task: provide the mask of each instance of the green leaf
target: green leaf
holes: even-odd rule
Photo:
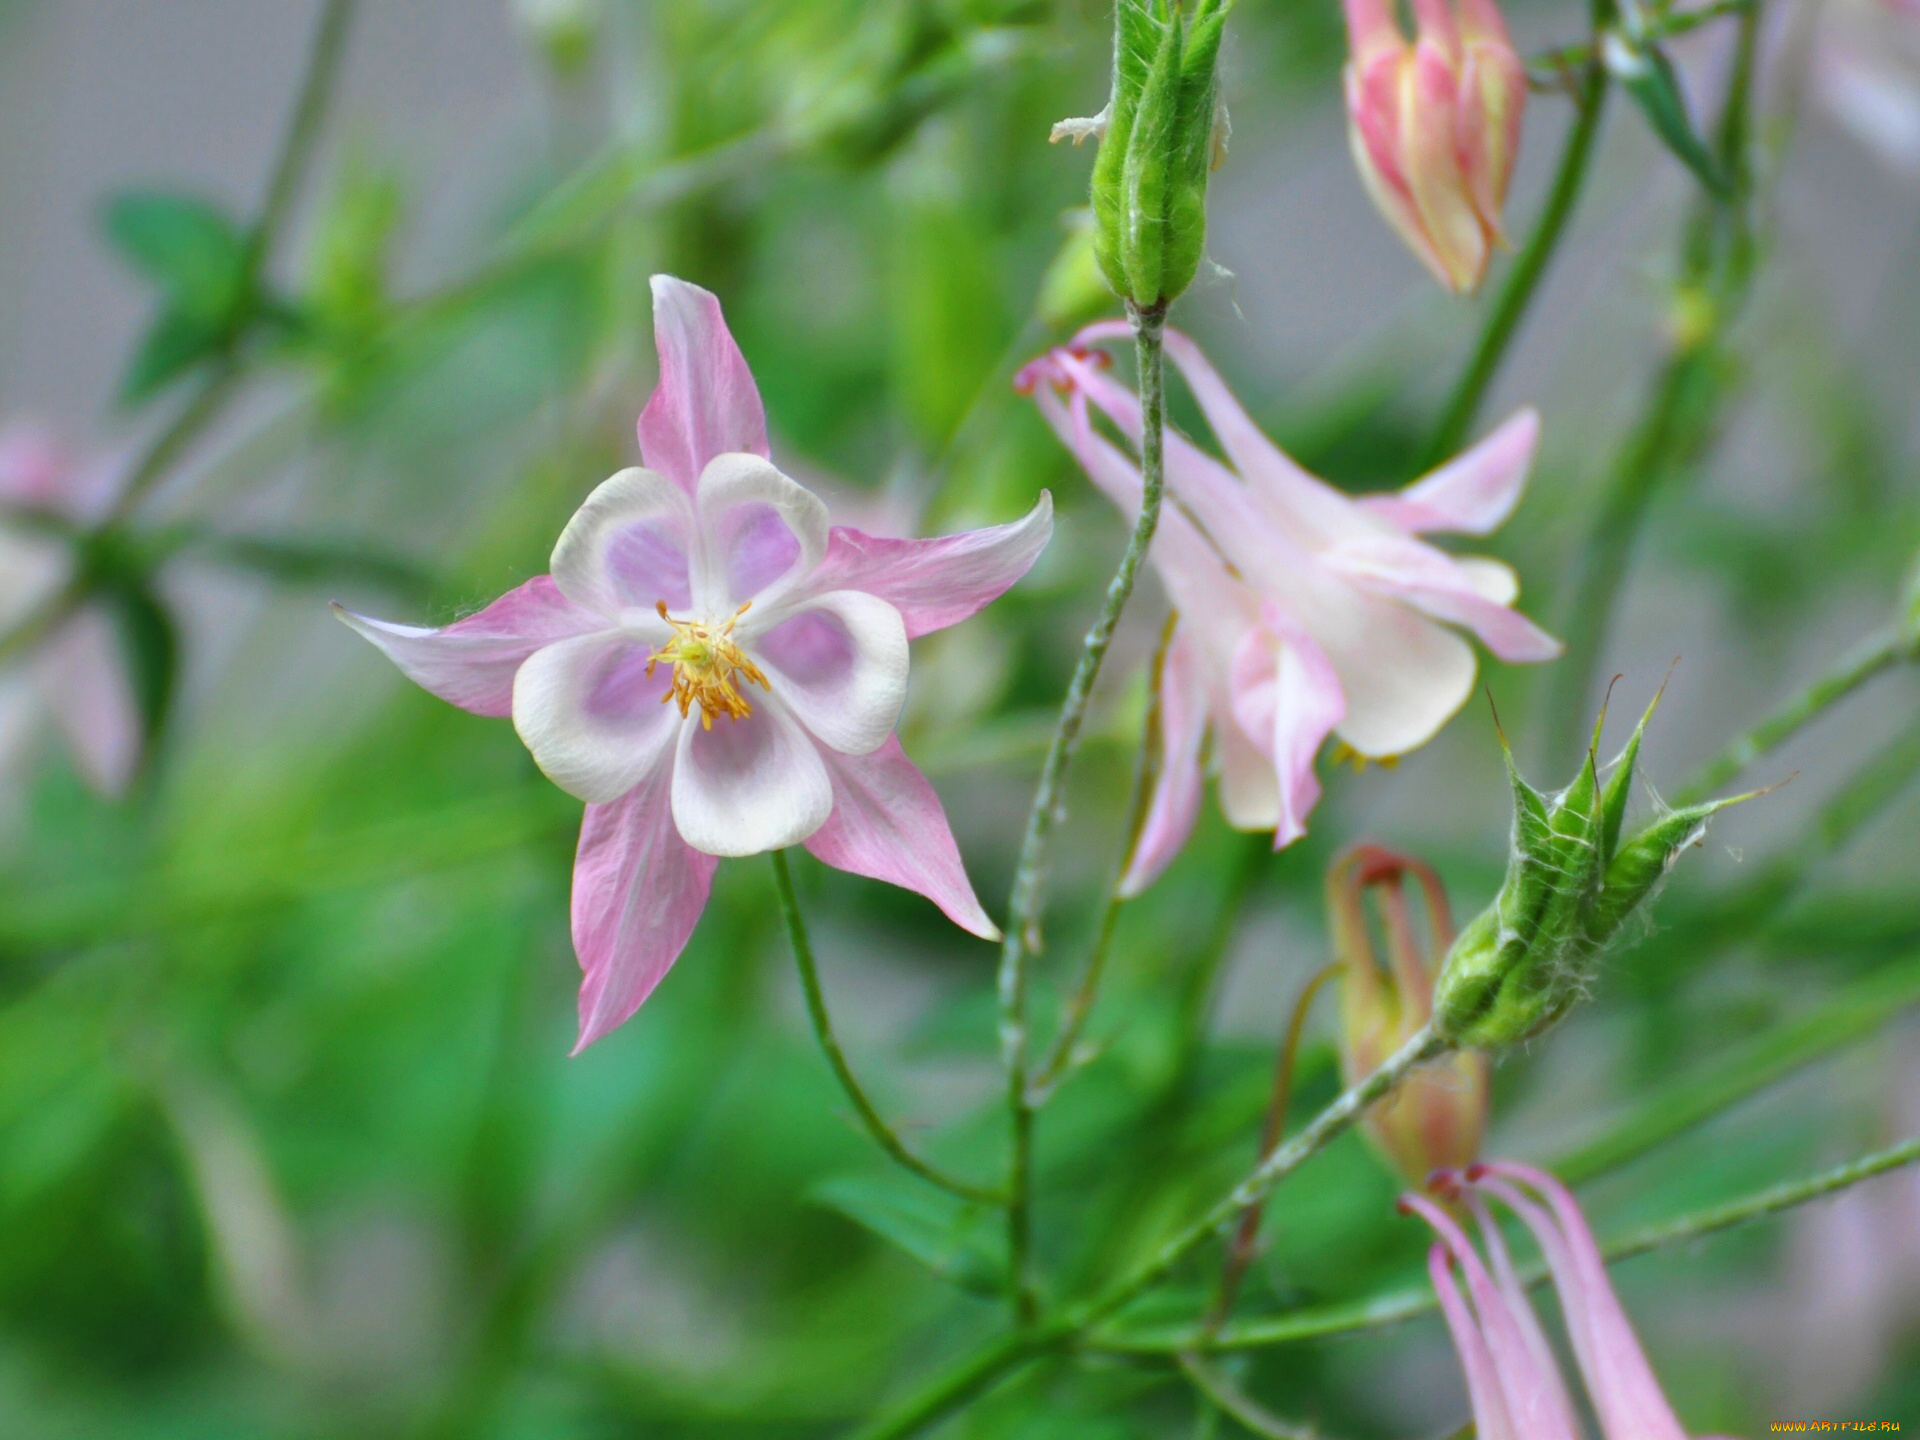
[[[149,328],[136,351],[120,386],[120,403],[132,406],[156,395],[204,361],[224,349],[228,339],[228,327],[181,311],[171,309],[163,311]]]
[[[1653,130],[1675,157],[1687,166],[1712,194],[1724,196],[1731,192],[1730,180],[1695,129],[1675,67],[1658,46],[1651,42],[1637,42],[1617,31],[1607,34],[1602,46],[1607,66],[1641,111]]]
[[[131,192],[110,198],[102,222],[108,239],[132,267],[154,283],[168,299],[168,309],[208,323],[226,321],[234,311],[245,274],[249,244],[243,232],[224,212],[207,202],[191,197],[158,192]]]
[[[169,611],[146,583],[132,583],[105,592],[123,643],[149,748],[159,740],[169,717],[176,684],[179,661],[178,631]]]
[[[811,1199],[844,1215],[906,1252],[944,1279],[970,1292],[1000,1296],[1006,1287],[1005,1235],[997,1211],[955,1197],[907,1175],[890,1173],[837,1176],[813,1186]]]

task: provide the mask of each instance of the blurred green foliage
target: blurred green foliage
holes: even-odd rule
[[[301,279],[264,309],[236,288],[246,229],[194,199],[143,190],[107,204],[106,236],[156,289],[159,312],[127,375],[128,400],[150,400],[265,327],[302,393],[291,443],[232,438],[200,481],[213,496],[298,472],[282,533],[182,532],[177,555],[242,567],[276,590],[205,662],[149,555],[120,590],[149,659],[148,722],[168,743],[150,782],[121,805],[94,799],[50,750],[6,789],[13,827],[0,875],[0,1434],[38,1437],[797,1437],[837,1433],[1002,1324],[998,1221],[891,1168],[866,1145],[805,1028],[764,861],[727,862],[688,953],[635,1021],[574,1061],[567,891],[578,808],[542,780],[511,731],[403,687],[324,618],[323,590],[382,598],[444,621],[534,573],[585,490],[631,456],[631,422],[649,382],[645,275],[666,269],[717,290],[765,394],[779,458],[906,530],[1012,517],[1051,487],[1063,508],[1055,545],[1030,580],[971,625],[919,648],[905,740],[943,788],[978,888],[996,909],[1052,712],[1122,529],[1007,383],[1015,364],[1089,316],[1085,159],[1041,144],[1051,121],[1095,107],[1106,86],[1106,7],[1034,0],[662,0],[610,7],[585,70],[552,78],[645,101],[608,117],[599,145],[500,175],[497,223],[450,279],[402,287],[417,176],[355,158],[322,179]],[[1877,738],[1808,753],[1814,835],[1677,878],[1643,944],[1607,961],[1594,1005],[1496,1075],[1496,1106],[1533,1157],[1577,1170],[1603,1229],[1710,1201],[1878,1139],[1891,1020],[1915,1002],[1920,900],[1912,883],[1914,731],[1898,713]],[[1277,859],[1212,813],[1171,875],[1123,913],[1088,1058],[1041,1118],[1038,1264],[1052,1299],[1084,1294],[1210,1202],[1251,1164],[1284,1004],[1324,957],[1318,891],[1327,858],[1365,825],[1409,828],[1470,914],[1500,883],[1507,805],[1490,724],[1477,708],[1404,773],[1333,780],[1310,839]],[[1783,686],[1780,637],[1886,615],[1920,533],[1904,412],[1848,379],[1845,345],[1777,294],[1741,338],[1762,357],[1746,380],[1805,449],[1807,482],[1771,509],[1689,477],[1656,506],[1650,561],[1698,579],[1762,698]],[[1001,1161],[989,951],[908,894],[799,862],[799,883],[855,1064],[919,1150],[960,1174],[994,1176]],[[1241,1313],[1354,1300],[1419,1281],[1423,1237],[1393,1215],[1393,1179],[1348,1136],[1277,1194]],[[1270,1347],[1232,1360],[1237,1381],[1277,1410],[1352,1440],[1434,1431],[1466,1412],[1431,1321],[1389,1334]],[[1034,1365],[942,1432],[971,1440],[1110,1440],[1188,1433],[1196,1401],[1172,1361],[1085,1353]],[[1048,1024],[1088,942],[1122,825],[1143,700],[1137,667],[1116,666],[1074,792],[1036,1006]],[[1355,485],[1404,481],[1431,383],[1412,360],[1372,367],[1335,395],[1244,394],[1306,463]],[[1333,94],[1342,57],[1337,7],[1247,4],[1229,37],[1228,93],[1280,124],[1301,95]],[[1748,1298],[1781,1276],[1777,1227],[1621,1272],[1630,1310],[1652,1316],[1700,1291]],[[1661,1327],[1655,1359],[1700,1429],[1760,1428],[1753,1352]],[[1207,1252],[1129,1312],[1128,1323],[1188,1322],[1211,1296],[1219,1256]],[[1549,595],[1575,527],[1523,526],[1501,543]],[[1920,1338],[1908,1329],[1862,1413],[1919,1402]],[[1328,1040],[1300,1055],[1296,1120],[1338,1088]],[[1437,821],[1391,796],[1477,797]],[[1524,725],[1530,697],[1494,666],[1503,711]],[[1560,466],[1538,482],[1576,494],[1594,477]]]

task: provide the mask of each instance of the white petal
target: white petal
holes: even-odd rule
[[[767,673],[772,688],[815,737],[836,751],[857,756],[875,751],[893,731],[906,696],[909,662],[907,634],[901,614],[885,601],[864,592],[842,590],[815,597],[768,628],[749,630],[754,613],[744,617],[738,632],[745,648]]]
[[[697,498],[701,542],[696,553],[694,587],[698,607],[711,618],[723,618],[744,602],[753,601],[764,611],[773,599],[820,564],[829,543],[829,520],[824,502],[759,456],[739,453],[718,456],[702,471]]]
[[[1357,592],[1347,626],[1335,639],[1317,631],[1313,635],[1331,659],[1347,698],[1347,712],[1334,732],[1358,753],[1375,758],[1398,756],[1425,744],[1462,705],[1472,690],[1476,668],[1472,646],[1454,633],[1394,601]]]
[[[671,685],[671,666],[661,664],[650,678],[645,674],[652,646],[614,631],[562,641],[537,651],[520,666],[513,685],[514,726],[544,773],[566,792],[592,803],[607,803],[619,798],[668,755],[668,744],[683,722],[674,704],[662,702]]]
[[[653,610],[662,599],[676,613],[687,608],[692,600],[688,557],[693,541],[694,516],[684,493],[671,480],[653,471],[633,467],[617,473],[595,489],[564,530],[552,554],[552,577],[565,598],[609,617]]]
[[[1518,576],[1511,566],[1490,557],[1470,556],[1455,556],[1453,561],[1461,570],[1465,571],[1476,592],[1486,599],[1498,605],[1512,605],[1519,593]]]
[[[739,721],[717,720],[710,730],[691,722],[681,728],[671,794],[675,822],[686,843],[709,854],[738,857],[790,846],[808,838],[825,823],[834,805],[831,781],[814,741],[777,700],[756,698],[752,713]]]
[[[1217,722],[1214,731],[1218,768],[1218,794],[1223,814],[1231,826],[1242,831],[1276,831],[1280,818],[1280,799],[1274,763],[1252,743],[1233,719]],[[1215,705],[1216,716],[1231,716],[1230,704],[1223,696]]]

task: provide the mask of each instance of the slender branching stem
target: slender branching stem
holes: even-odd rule
[[[1284,1420],[1274,1415],[1253,1399],[1209,1361],[1196,1354],[1184,1353],[1177,1357],[1179,1368],[1203,1398],[1250,1433],[1264,1440],[1325,1440],[1318,1430]]]
[[[1652,503],[1670,480],[1688,470],[1711,440],[1729,385],[1720,339],[1744,306],[1753,273],[1751,118],[1761,5],[1757,2],[1741,13],[1739,41],[1716,136],[1717,159],[1732,183],[1727,196],[1702,196],[1683,237],[1681,275],[1674,293],[1674,339],[1645,412],[1615,466],[1577,561],[1565,623],[1566,653],[1550,674],[1545,733],[1554,757],[1575,753],[1587,726],[1589,697],[1636,543]]]
[[[1381,1329],[1434,1312],[1438,1303],[1430,1287],[1423,1285],[1354,1303],[1306,1309],[1268,1319],[1239,1322],[1210,1335],[1200,1326],[1177,1331],[1108,1335],[1081,1342],[1084,1346],[1110,1352],[1154,1354],[1257,1348]],[[1919,1135],[1835,1167],[1764,1188],[1728,1202],[1694,1211],[1671,1221],[1637,1230],[1601,1245],[1602,1256],[1609,1263],[1681,1245],[1795,1208],[1888,1172],[1920,1162]],[[1523,1282],[1534,1287],[1550,1278],[1542,1265],[1522,1270]]]
[[[785,850],[775,850],[770,853],[779,901],[793,951],[811,1024],[825,1057],[870,1137],[897,1164],[949,1193],[971,1201],[997,1205],[1005,1202],[999,1193],[947,1175],[915,1155],[880,1114],[854,1074],[837,1037],[823,991],[811,942],[797,899]]]
[[[259,283],[307,174],[337,89],[348,33],[358,0],[326,0],[309,50],[295,107],[275,157],[261,208],[249,234],[240,287],[247,319],[257,316]],[[200,434],[221,414],[236,389],[241,371],[237,350],[243,337],[237,333],[209,368],[192,396],[135,462],[110,514],[109,523],[125,517],[164,477]]]
[[[1433,468],[1459,449],[1471,432],[1480,409],[1575,210],[1591,166],[1606,105],[1610,79],[1604,65],[1590,54],[1581,66],[1573,97],[1576,109],[1546,202],[1527,240],[1507,272],[1498,295],[1488,312],[1469,364],[1456,383],[1422,456],[1422,469]]]
[[[1040,947],[1043,904],[1052,835],[1064,812],[1066,781],[1093,688],[1158,524],[1164,487],[1164,306],[1145,311],[1130,304],[1138,361],[1142,417],[1142,502],[1133,531],[1072,677],[1031,808],[1012,887],[998,975],[999,1034],[1011,1128],[1007,1189],[1010,1287],[1017,1317],[1023,1325],[1032,1323],[1038,1310],[1028,1274],[1031,1241],[1032,1135],[1034,1114],[1030,1094],[1028,1003],[1030,959]]]
[[[1745,732],[1732,739],[1673,795],[1671,804],[1685,806],[1701,802],[1756,761],[1778,748],[1830,709],[1880,675],[1920,657],[1920,637],[1891,630],[1853,648],[1830,669]]]
[[[1656,44],[1688,33],[1727,16],[1742,14],[1751,8],[1757,0],[1709,0],[1704,4],[1686,9],[1670,9],[1661,14],[1647,17],[1645,36],[1648,41]],[[1527,68],[1537,77],[1556,77],[1592,61],[1599,47],[1594,40],[1535,52],[1526,58]]]
[[[1083,969],[1054,1040],[1029,1087],[1031,1107],[1042,1107],[1061,1078],[1076,1064],[1075,1053],[1099,993],[1119,916],[1128,898],[1122,890],[1150,810],[1158,774],[1161,737],[1161,681],[1166,659],[1178,622],[1178,613],[1169,613],[1150,673],[1150,690],[1130,801],[1127,837]]]
[[[1319,991],[1341,968],[1337,961],[1320,969],[1306,982],[1296,1000],[1276,1062],[1273,1085],[1260,1142],[1259,1155],[1264,1162],[1280,1143],[1290,1102],[1298,1052],[1307,1016]],[[1244,1275],[1254,1258],[1264,1205],[1257,1202],[1246,1209],[1241,1216],[1226,1257],[1208,1324],[1209,1329],[1218,1329],[1231,1314]]]

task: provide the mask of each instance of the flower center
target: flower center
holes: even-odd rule
[[[736,677],[770,690],[766,678],[731,637],[735,624],[753,602],[745,602],[724,623],[714,624],[698,619],[677,619],[669,614],[665,600],[659,600],[656,609],[674,631],[668,643],[649,656],[646,674],[650,677],[656,664],[665,661],[673,666],[673,686],[661,702],[675,701],[684,720],[695,702],[701,707],[703,728],[710,730],[716,713],[735,721],[753,713],[750,705],[736,686]]]

